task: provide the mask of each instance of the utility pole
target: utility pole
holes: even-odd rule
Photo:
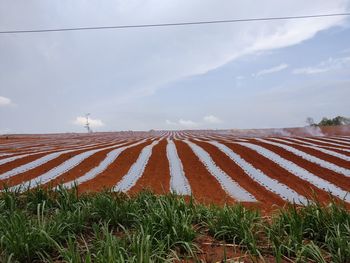
[[[90,127],[89,118],[90,113],[86,113],[88,114],[85,114],[86,120],[85,128],[86,128],[88,133],[92,133],[92,131]]]

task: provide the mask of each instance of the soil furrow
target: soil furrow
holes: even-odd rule
[[[0,189],[1,189],[5,186],[3,185],[9,186],[13,186],[21,184],[27,181],[29,181],[41,175],[46,173],[52,169],[60,165],[71,158],[77,155],[85,152],[89,150],[92,150],[101,148],[99,145],[98,147],[94,147],[85,149],[78,150],[67,153],[65,153],[56,158],[45,163],[44,164],[29,170],[23,173],[18,174],[7,179],[1,180],[0,181]]]
[[[258,183],[245,174],[245,172],[236,164],[224,153],[214,146],[208,143],[191,140],[206,150],[210,155],[218,166],[225,172],[235,181],[250,193],[255,196],[258,201],[267,206],[269,206],[273,204],[277,204],[281,205],[285,203],[279,196],[269,191]]]
[[[131,166],[135,163],[140,153],[144,147],[151,144],[150,140],[134,147],[129,148],[122,152],[118,157],[112,164],[108,166],[108,168],[94,178],[79,185],[79,191],[84,192],[88,191],[91,192],[95,192],[100,191],[104,189],[110,189],[116,185],[121,179],[129,170]]]
[[[326,191],[321,190],[312,184],[298,177],[284,169],[280,166],[272,161],[252,150],[246,147],[236,144],[232,144],[223,142],[223,144],[227,146],[231,149],[238,154],[248,162],[252,164],[255,168],[259,169],[263,172],[270,177],[275,179],[291,188],[300,194],[310,199],[314,198],[315,193],[321,202],[326,202],[330,201],[329,195]]]
[[[167,143],[166,139],[163,139],[153,148],[151,158],[150,158],[142,176],[137,182],[135,186],[134,186],[128,191],[131,193],[136,193],[145,189],[150,189],[157,194],[161,194],[168,193],[170,188],[170,174],[168,161],[166,155],[166,149]]]
[[[193,196],[198,200],[204,203],[214,203],[219,204],[230,203],[234,203],[234,200],[229,196],[225,192],[215,178],[209,173],[205,167],[187,144],[178,140],[174,140],[176,148],[184,169],[185,174],[190,184]]]
[[[251,141],[251,143],[261,146],[276,153],[282,157],[294,163],[303,168],[311,173],[316,175],[330,182],[347,191],[350,191],[350,179],[347,177],[337,173],[333,171],[322,167],[312,162],[306,160],[288,151],[277,146],[271,145],[270,144],[256,141]]]

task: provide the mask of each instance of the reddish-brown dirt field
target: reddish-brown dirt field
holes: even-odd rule
[[[347,152],[343,150],[338,149],[336,146],[331,146],[334,147],[334,148],[321,147],[321,148],[329,150],[345,155],[350,157],[350,152]],[[285,138],[284,139],[284,140],[289,141],[292,143],[294,142],[289,138],[287,137]],[[315,142],[314,143],[315,145],[319,145]]]
[[[103,171],[94,178],[77,185],[80,192],[94,192],[112,188],[117,185],[135,163],[144,147],[151,144],[152,139],[162,139],[153,148],[144,170],[140,177],[135,179],[136,182],[127,193],[134,194],[147,188],[158,194],[163,194],[170,191],[170,169],[169,162],[166,151],[167,143],[167,138],[174,141],[178,157],[174,157],[183,169],[183,174],[189,183],[193,196],[200,202],[207,204],[231,204],[239,201],[229,196],[214,176],[208,171],[206,167],[184,140],[187,139],[199,146],[210,155],[214,163],[218,167],[240,186],[256,198],[258,202],[243,202],[245,206],[256,207],[264,211],[270,211],[273,207],[285,205],[285,201],[278,195],[254,180],[237,164],[232,161],[223,151],[206,141],[217,141],[227,146],[256,169],[294,190],[301,195],[311,199],[315,193],[321,202],[325,203],[331,201],[327,189],[322,190],[281,167],[273,161],[266,158],[255,151],[235,143],[244,140],[263,147],[288,160],[346,191],[350,191],[350,151],[350,137],[341,137],[336,135],[350,136],[350,127],[328,127],[320,129],[297,128],[285,129],[250,130],[220,130],[128,132],[81,134],[19,135],[0,136],[0,190],[6,185],[10,187],[19,185],[35,178],[62,164],[73,157],[88,150],[97,149],[112,145],[120,145],[113,148],[99,151],[83,160],[78,164],[63,170],[45,186],[53,187],[58,184],[70,181],[80,177],[99,165],[113,149],[134,143],[146,138],[141,144],[127,148]],[[279,147],[255,140],[256,137],[262,137],[268,140],[291,146],[303,152],[338,166],[347,171],[344,175],[316,164]],[[39,166],[17,174],[7,179],[3,174],[23,165],[36,160],[50,153],[66,149],[76,149],[73,151],[59,156]],[[318,150],[306,147],[307,142],[324,149],[343,154],[343,158],[336,157]],[[24,153],[33,155],[9,162],[1,164],[1,160]],[[296,144],[291,140],[294,136],[303,141]],[[275,137],[283,138],[286,142],[274,140]],[[322,134],[326,136],[315,137],[312,133]],[[344,200],[349,207],[350,198]],[[38,150],[46,152],[35,154]],[[94,144],[84,149],[79,148]],[[335,139],[340,142],[331,141]],[[194,139],[203,139],[199,141]]]
[[[150,141],[138,145],[127,149],[119,155],[117,159],[104,171],[92,180],[83,183],[79,186],[79,190],[85,192],[83,191],[95,192],[100,191],[106,188],[110,188],[114,187],[129,170],[130,168],[137,159],[139,155],[143,148],[151,143]]]
[[[146,167],[144,172],[141,178],[137,181],[136,185],[129,190],[130,193],[134,194],[144,189],[149,189],[153,190],[157,194],[163,194],[169,192],[170,186],[170,174],[168,162],[166,152],[167,141],[163,138],[153,149],[152,154],[150,158],[149,163]]]
[[[350,147],[350,142],[344,141],[346,140],[338,141],[338,140],[336,141],[331,138],[323,138],[323,141],[331,143],[334,143],[342,145],[346,147]]]
[[[36,154],[31,156],[18,159],[8,163],[1,165],[0,166],[0,172],[1,174],[13,169],[17,167],[27,163],[33,161],[46,155],[47,154]]]
[[[322,202],[326,202],[330,201],[328,193],[320,190],[308,182],[302,179],[295,176],[284,169],[270,160],[262,156],[257,155],[255,151],[239,145],[235,144],[223,143],[235,152],[237,153],[244,159],[250,163],[270,177],[275,179],[291,188],[300,194],[309,198],[313,198],[313,192],[317,195],[318,199]]]
[[[88,150],[90,150],[97,149],[101,147],[101,144],[100,146],[88,148],[83,150],[79,150],[63,154],[56,158],[47,162],[46,163],[28,171],[14,176],[9,178],[9,179],[4,180],[0,180],[0,188],[1,190],[4,184],[7,186],[12,186],[20,184],[26,181],[28,181],[40,175],[45,173],[54,168],[76,155],[84,152]],[[25,157],[21,164],[25,164],[31,161],[33,161],[33,158],[29,158]],[[103,144],[103,146],[108,146],[111,144],[105,145],[107,144]],[[41,156],[36,158],[36,159],[41,157],[45,155],[39,155]],[[4,165],[7,166],[7,164]],[[18,160],[14,161],[15,162]]]
[[[311,155],[316,156],[321,159],[332,163],[340,166],[346,168],[350,169],[350,162],[347,161],[339,158],[322,152],[314,149],[303,146],[292,144],[287,143],[283,143],[279,141],[276,142],[287,145],[302,151]],[[274,140],[269,140],[272,141]]]
[[[209,173],[205,167],[198,158],[192,151],[190,147],[182,141],[176,140],[175,143],[177,150],[179,156],[182,161],[185,173],[190,184],[194,197],[199,200],[206,203],[213,203],[222,204],[227,202],[232,203],[234,200],[226,194],[214,177]]]
[[[328,169],[321,167],[316,164],[306,160],[288,151],[276,146],[265,143],[258,142],[254,142],[254,144],[259,145],[276,153],[282,157],[293,162],[294,163],[314,174],[348,191],[350,190],[350,182],[349,178]]]
[[[324,141],[322,142],[311,140],[310,139],[306,137],[306,138],[301,139],[304,140],[306,142],[307,142],[319,145],[321,146],[336,147],[340,149],[349,149],[349,146],[341,145],[335,145],[331,143],[337,143],[335,142],[328,142]]]
[[[115,149],[133,144],[135,142],[130,142],[128,143],[123,143],[121,144],[117,147],[105,150],[100,151],[84,160],[82,163],[53,180],[46,184],[52,187],[53,187],[73,180],[83,175],[95,167],[106,157],[109,152]]]
[[[280,197],[275,194],[270,192],[252,179],[247,175],[244,172],[241,168],[237,165],[224,153],[219,150],[214,146],[210,144],[196,141],[193,141],[208,152],[218,166],[235,181],[254,196],[258,201],[267,205],[272,205],[274,204],[283,205],[284,201]]]

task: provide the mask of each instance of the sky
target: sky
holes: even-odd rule
[[[0,133],[35,133],[84,132],[85,114],[90,113],[90,124],[94,131],[142,130],[159,129],[215,129],[276,128],[306,126],[306,117],[313,117],[317,122],[323,117],[350,116],[350,17],[329,17],[298,20],[266,21],[172,27],[112,30],[59,32],[23,34],[0,34]],[[317,0],[313,1],[295,0],[235,0],[143,0],[118,0],[112,1],[60,0],[44,1],[0,0],[0,31],[93,26],[126,25],[248,18],[292,16],[350,12],[350,0]]]

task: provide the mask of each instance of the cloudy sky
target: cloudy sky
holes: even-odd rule
[[[318,120],[323,116],[350,115],[350,17],[331,17],[300,20],[254,22],[178,27],[146,28],[119,30],[82,31],[0,35],[0,133],[34,133],[84,131],[84,113],[91,113],[91,122],[93,129],[99,131],[167,129],[262,128],[303,126],[308,115]],[[313,1],[297,0],[217,0],[129,0],[101,1],[69,0],[43,1],[0,0],[0,30],[8,30],[160,23],[191,21],[320,14],[350,12],[350,0],[317,0]]]

